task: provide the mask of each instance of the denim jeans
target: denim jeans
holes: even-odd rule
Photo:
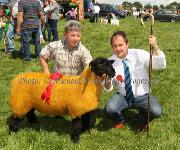
[[[135,98],[135,101],[129,105],[129,104],[126,100],[124,96],[119,93],[117,93],[111,97],[105,108],[107,114],[115,119],[116,122],[124,122],[124,119],[122,113],[123,110],[128,109],[130,108],[139,110],[139,121],[146,123],[147,121],[148,103],[148,94]],[[151,119],[159,117],[162,113],[162,109],[157,100],[156,97],[152,96],[150,96],[150,119]]]
[[[95,22],[98,23],[99,14],[97,13],[93,15],[95,16]]]
[[[7,52],[11,52],[15,50],[14,39],[14,24],[15,23],[11,22],[10,21],[8,30],[5,36],[6,43],[6,47],[5,48]]]
[[[57,26],[58,20],[53,19],[49,19],[48,21],[50,28],[51,29],[47,31],[50,32],[51,31],[53,38],[52,42],[53,41],[58,41],[58,33]],[[49,35],[49,34],[48,33],[48,35]],[[48,38],[49,38],[49,37],[48,36]]]
[[[47,40],[49,41],[47,42],[51,42],[51,30],[50,26],[48,22],[45,23],[45,28],[42,32],[44,40],[48,41]],[[48,38],[46,38],[46,29],[48,32]]]
[[[32,39],[35,46],[35,56],[38,57],[39,57],[39,55],[41,51],[40,41],[40,37],[39,28],[34,28],[30,29],[22,29],[22,45],[25,57],[25,60],[29,60],[31,59],[30,50],[30,43],[31,39]]]
[[[13,18],[14,24],[13,29],[14,27],[13,31],[14,29],[14,36],[16,34],[17,22],[17,18]]]

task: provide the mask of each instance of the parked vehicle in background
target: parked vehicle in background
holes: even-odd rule
[[[118,10],[111,5],[109,4],[100,4],[99,7],[100,5],[100,9],[99,16],[107,16],[109,12],[110,13],[111,12],[115,14],[117,16],[115,17],[121,18],[125,18],[125,14],[124,10]]]
[[[154,12],[154,18],[155,20],[164,21],[168,21],[173,22],[180,21],[180,14],[176,14],[175,11],[163,9],[159,9],[161,10],[156,10],[158,11]]]

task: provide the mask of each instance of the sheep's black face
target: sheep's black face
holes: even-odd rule
[[[91,71],[95,73],[96,75],[101,76],[104,74],[108,75],[111,79],[112,78],[115,76],[115,71],[112,65],[114,61],[115,60],[109,60],[106,58],[99,58],[101,57],[97,58],[91,61],[89,65],[91,69]]]

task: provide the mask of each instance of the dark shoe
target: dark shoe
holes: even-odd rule
[[[115,124],[114,128],[121,129],[123,129],[125,127],[123,123],[118,123],[116,124]]]
[[[18,55],[19,58],[24,58],[24,53],[23,53],[19,51],[17,55]]]
[[[5,51],[5,55],[6,54],[10,56],[12,55],[12,51]]]
[[[27,58],[29,59],[25,58],[26,63],[27,62],[30,62],[31,60],[31,58]]]

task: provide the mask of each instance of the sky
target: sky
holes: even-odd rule
[[[98,2],[103,3],[116,4],[120,4],[125,1],[131,2],[131,3],[135,2],[139,2],[144,5],[150,3],[152,5],[158,5],[163,4],[165,6],[175,1],[179,3],[180,3],[180,0],[95,0]]]

